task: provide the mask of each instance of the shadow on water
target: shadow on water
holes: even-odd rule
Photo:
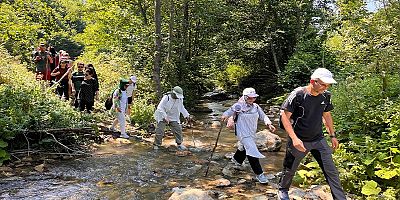
[[[115,143],[102,144],[92,157],[78,159],[74,160],[58,162],[49,167],[48,171],[41,174],[35,174],[25,177],[11,177],[0,180],[0,199],[167,199],[172,193],[172,188],[188,186],[202,188],[216,176],[222,177],[221,168],[228,163],[229,159],[224,159],[225,154],[234,152],[236,140],[233,131],[223,128],[217,149],[214,156],[219,163],[211,163],[209,177],[204,177],[206,165],[218,133],[219,127],[212,128],[212,123],[219,120],[222,113],[233,102],[206,103],[202,105],[211,109],[213,113],[194,113],[197,120],[203,122],[194,126],[193,130],[188,128],[184,129],[184,143],[191,151],[189,155],[180,156],[176,151],[174,136],[167,136],[163,142],[163,149],[153,151],[151,143],[153,139],[151,138],[146,142],[141,142],[131,139],[131,144]],[[271,174],[280,171],[284,154],[283,146],[279,152],[263,152],[266,158],[260,160],[265,172]],[[283,136],[282,131],[277,134]],[[266,128],[260,125],[260,129]]]

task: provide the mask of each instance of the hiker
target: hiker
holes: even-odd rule
[[[157,108],[154,114],[155,120],[157,121],[157,125],[154,143],[153,144],[153,149],[158,150],[162,143],[162,140],[164,136],[165,126],[168,125],[171,127],[171,131],[174,133],[177,146],[178,150],[186,150],[186,147],[181,143],[183,142],[182,127],[180,123],[180,114],[182,114],[187,121],[190,121],[190,116],[188,112],[185,108],[183,104],[183,91],[181,87],[175,86],[172,91],[164,95]]]
[[[310,152],[317,161],[323,172],[326,180],[330,187],[332,195],[334,199],[345,200],[346,198],[340,182],[339,175],[332,158],[332,151],[324,137],[322,130],[323,118],[332,143],[332,147],[334,150],[338,148],[339,143],[334,132],[333,121],[330,111],[334,109],[331,100],[331,94],[327,90],[331,84],[336,83],[331,72],[324,68],[318,68],[312,74],[309,84],[304,87],[300,87],[295,89],[284,102],[281,109],[281,121],[285,130],[289,136],[286,148],[286,153],[283,164],[283,171],[279,183],[278,198],[284,200],[289,200],[288,190],[292,182],[293,177],[302,159]]]
[[[97,100],[98,92],[97,94],[98,88],[97,81],[92,77],[93,73],[92,69],[89,68],[85,70],[85,75],[84,79],[81,83],[81,84],[78,97],[79,101],[79,103],[80,111],[84,111],[86,107],[87,112],[90,114],[93,109],[94,102],[95,96]]]
[[[44,43],[40,43],[40,44],[37,51],[36,50],[33,56],[33,60],[36,66],[35,68],[36,76],[37,77],[41,77],[40,81],[41,80],[47,80],[47,81],[51,79],[50,72],[51,74],[50,68],[50,64],[53,63],[53,60],[48,51],[46,51],[46,47]]]
[[[71,81],[71,73],[70,69],[67,65],[68,61],[67,60],[63,60],[59,63],[61,64],[57,67],[51,72],[51,76],[55,76],[56,78],[55,77],[56,82],[58,82],[57,89],[57,93],[61,99],[64,94],[65,100],[69,101],[69,85],[71,84],[70,79]]]
[[[136,76],[131,75],[129,81],[129,85],[127,89],[128,103],[128,108],[127,112],[128,116],[130,115],[131,107],[133,100],[133,94],[135,89],[136,91],[136,80],[137,80]]]
[[[78,62],[77,64],[77,68],[78,70],[72,73],[72,81],[71,88],[72,94],[74,97],[74,107],[76,108],[80,107],[79,106],[78,96],[82,82],[84,80],[85,76],[84,67],[84,63],[82,62]]]
[[[93,64],[90,63],[86,65],[85,69],[91,68],[93,72],[93,78],[95,78],[97,82],[98,86],[99,85],[99,81],[98,76],[95,69]]]
[[[125,116],[127,108],[127,104],[128,99],[127,97],[126,90],[129,85],[129,81],[125,79],[121,79],[119,84],[119,88],[114,91],[113,94],[113,104],[111,109],[111,113],[115,116],[115,120],[110,128],[111,131],[115,131],[115,126],[119,123],[121,133],[120,137],[128,139],[130,137],[126,134],[126,130],[125,123],[126,125]]]
[[[235,165],[242,165],[247,156],[247,158],[253,171],[256,175],[256,179],[261,183],[265,184],[269,182],[264,173],[259,161],[259,158],[265,158],[265,156],[261,154],[257,148],[255,140],[256,139],[256,135],[258,119],[263,120],[266,126],[273,132],[275,131],[275,128],[270,120],[266,115],[263,110],[259,105],[255,103],[256,98],[259,96],[253,88],[247,88],[243,90],[243,96],[233,106],[223,113],[221,120],[224,121],[228,120],[229,117],[233,116],[236,124],[235,129],[235,134],[239,142],[239,145],[234,155],[231,160]]]

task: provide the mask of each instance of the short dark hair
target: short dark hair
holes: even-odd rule
[[[93,75],[93,70],[90,68],[88,68],[84,71],[90,74],[91,75]]]

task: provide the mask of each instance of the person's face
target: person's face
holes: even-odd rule
[[[317,80],[313,80],[312,82],[313,90],[318,93],[321,94],[325,91],[330,87],[330,84],[325,83],[318,79]]]
[[[40,51],[45,51],[46,49],[47,48],[43,45],[40,45],[39,47]]]
[[[91,79],[92,77],[92,76],[89,72],[85,72],[85,78],[87,79]]]
[[[67,64],[66,62],[61,62],[61,65],[59,65],[63,68],[65,68]]]
[[[249,104],[253,104],[255,101],[257,97],[251,97],[247,96],[246,99],[246,103]]]
[[[77,67],[79,72],[82,72],[84,69],[84,65],[82,64],[78,64],[78,66]]]

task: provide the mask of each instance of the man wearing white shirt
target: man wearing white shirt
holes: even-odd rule
[[[180,150],[184,150],[187,148],[182,144],[183,140],[182,131],[182,127],[180,123],[180,113],[188,120],[190,115],[183,105],[183,91],[181,87],[175,86],[171,92],[164,95],[157,108],[154,115],[157,123],[156,133],[154,143],[154,149],[157,150],[161,146],[164,133],[165,126],[168,125],[170,126],[173,133],[174,133],[178,149]]]

